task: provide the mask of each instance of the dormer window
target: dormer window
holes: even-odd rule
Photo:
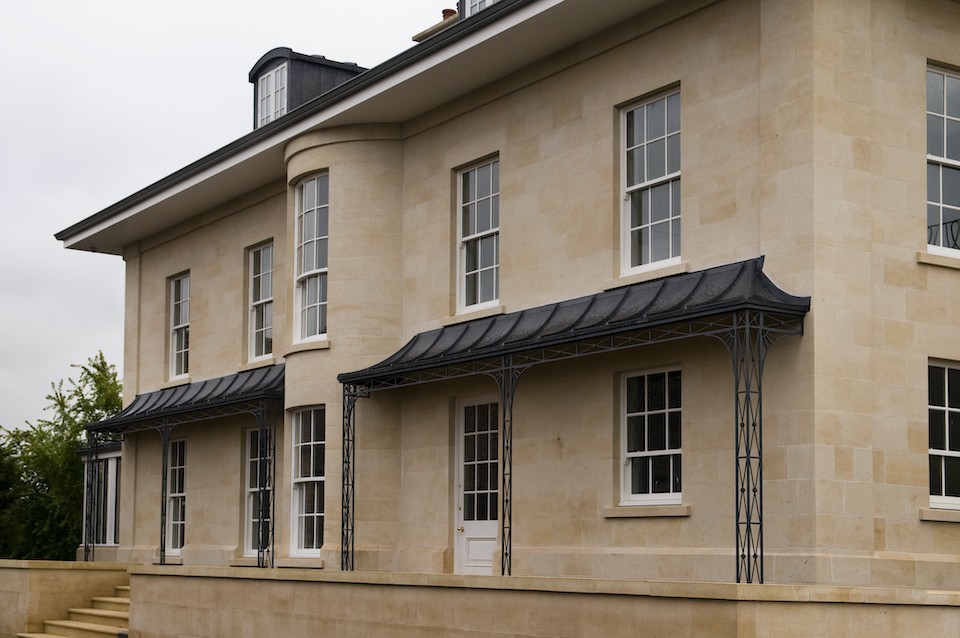
[[[254,85],[253,100],[253,125],[255,129],[268,124],[362,73],[365,69],[354,64],[333,61],[321,56],[296,53],[289,48],[281,47],[270,51],[260,58],[248,74],[248,80]]]
[[[499,0],[463,0],[466,10],[466,16],[468,17],[474,15],[480,11],[489,7],[496,3]]]
[[[287,101],[286,91],[287,83],[287,64],[283,63],[260,76],[258,83],[258,127],[261,127],[278,118],[286,113]]]

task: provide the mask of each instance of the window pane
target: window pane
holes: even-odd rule
[[[928,211],[927,243],[931,245],[940,245],[940,235],[939,231],[940,227],[940,207],[935,205],[928,205],[927,209]]]
[[[480,268],[488,268],[494,266],[496,263],[496,249],[497,235],[493,235],[491,236],[485,237],[480,240]]]
[[[670,253],[672,241],[671,226],[670,222],[665,222],[654,225],[650,227],[650,261],[654,262],[670,258]]]
[[[488,434],[480,434],[476,436],[476,460],[481,461],[486,461],[488,458],[487,454],[488,446]]]
[[[949,415],[949,449],[952,451],[960,451],[960,413],[956,412],[951,412]]]
[[[955,369],[951,368],[947,370],[947,392],[948,406],[952,408],[960,408],[960,369]]]
[[[942,406],[946,406],[945,387],[945,368],[937,366],[928,366],[928,399],[929,405]]]
[[[629,377],[626,382],[627,404],[627,413],[633,413],[644,410],[644,401],[645,389],[644,385],[645,377],[640,376]]]
[[[464,477],[464,484],[463,489],[466,491],[474,491],[476,488],[476,466],[472,465],[466,465],[463,467]]]
[[[645,175],[644,148],[641,147],[627,151],[627,185],[630,186],[641,183],[645,181]]]
[[[665,175],[665,140],[661,139],[654,142],[648,143],[646,147],[647,151],[647,180],[655,179]]]
[[[490,187],[491,169],[491,165],[484,165],[476,168],[477,178],[477,192],[476,196],[478,199],[488,197],[491,192]]]
[[[677,493],[681,492],[681,455],[677,454],[672,456],[673,470],[673,492]]]
[[[929,428],[929,447],[932,449],[946,449],[945,422],[945,412],[941,410],[930,409],[928,414]]]
[[[946,132],[945,157],[955,160],[960,160],[960,121],[952,120],[946,121]]]
[[[496,298],[495,283],[496,270],[485,270],[480,273],[480,302],[484,302],[491,301]]]
[[[477,490],[488,490],[488,465],[485,463],[475,465],[477,473]]]
[[[488,503],[489,495],[485,493],[476,494],[477,500],[477,520],[488,520]]]
[[[328,240],[325,238],[317,240],[316,245],[316,263],[315,267],[318,269],[326,268],[328,260],[327,250]]]
[[[940,202],[940,176],[939,165],[930,163],[927,164],[927,198],[928,202]]]
[[[309,210],[316,207],[316,179],[311,179],[304,183],[303,188],[303,210]]]
[[[317,194],[318,192],[317,201],[318,205],[327,205],[329,202],[329,175],[322,175],[317,178]]]
[[[475,494],[464,494],[463,517],[464,521],[471,521],[475,520]]]
[[[681,375],[680,371],[673,371],[668,374],[668,408],[679,408],[681,399]]]
[[[643,416],[628,417],[627,424],[627,452],[638,452],[645,451],[644,435],[645,417]]]
[[[470,436],[472,437],[466,437],[464,441],[464,462],[472,462],[476,460],[476,437]]]
[[[946,115],[956,118],[960,118],[960,79],[948,76],[945,79],[945,87]]]
[[[316,237],[325,237],[329,235],[328,226],[329,210],[326,208],[322,208],[317,211],[316,216]]]
[[[927,114],[927,153],[931,155],[943,157],[944,144],[943,139],[944,133],[943,122],[943,118],[933,115]]]
[[[955,497],[960,496],[960,458],[956,457],[943,457],[944,465],[944,496],[948,496]]]
[[[942,457],[937,455],[931,455],[929,459],[930,487],[930,494],[936,496],[942,496]]]
[[[647,423],[648,427],[648,449],[654,451],[667,449],[666,442],[666,415],[662,412],[648,415]]]
[[[477,212],[477,232],[480,233],[488,231],[491,227],[490,218],[490,199],[484,199],[477,202],[476,208]]]
[[[928,70],[927,77],[927,111],[935,113],[943,113],[944,91],[944,75],[937,73]]]
[[[494,195],[491,199],[491,224],[494,229],[499,227],[499,195]]]
[[[668,439],[669,443],[669,449],[681,449],[681,412],[671,412],[668,416],[668,421],[669,435]]]
[[[960,248],[960,209],[956,208],[943,207],[941,210],[942,222],[941,245],[945,247],[957,249]]]
[[[649,460],[647,457],[631,459],[631,494],[649,494],[649,485],[648,468]]]
[[[650,191],[650,201],[651,221],[655,222],[664,220],[670,218],[670,184],[666,183],[655,186]]]
[[[646,106],[646,139],[650,140],[661,137],[665,135],[666,103],[666,99],[660,99],[651,103]]]
[[[652,473],[652,493],[669,493],[671,489],[672,480],[670,468],[670,456],[651,457]]]
[[[674,173],[680,171],[680,137],[678,133],[667,138],[667,173]]]
[[[667,97],[667,132],[672,133],[679,132],[680,128],[680,94],[678,93]]]
[[[956,207],[960,207],[960,169],[957,169],[943,165],[941,174],[942,184],[942,203]]]
[[[651,411],[656,410],[663,410],[666,406],[666,375],[662,373],[648,375],[647,409]]]

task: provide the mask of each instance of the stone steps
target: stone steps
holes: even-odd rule
[[[44,620],[44,633],[18,633],[17,638],[126,638],[129,624],[129,586],[116,586],[114,596],[102,597],[92,597],[91,608],[72,608],[67,610],[68,618],[64,620]]]

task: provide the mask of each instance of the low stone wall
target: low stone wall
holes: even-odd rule
[[[960,636],[960,591],[942,592],[914,589],[769,585],[554,578],[492,577],[361,572],[323,572],[318,570],[172,567],[131,567],[131,637],[150,638],[185,636],[228,638],[245,635],[303,638],[329,635],[344,638],[445,636],[479,638],[530,636],[607,638],[637,636],[751,638],[755,637],[866,636],[872,638]]]
[[[129,579],[125,564],[41,561],[0,560],[0,638],[14,638],[18,632],[42,632],[44,620],[65,618],[68,607],[88,607],[92,596],[114,595],[114,586],[126,584]]]

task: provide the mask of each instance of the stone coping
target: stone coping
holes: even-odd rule
[[[67,561],[0,559],[0,569],[51,570],[77,570],[100,571],[126,571],[132,566],[125,563],[91,562]]]
[[[413,586],[518,591],[644,596],[654,597],[759,602],[802,602],[909,605],[960,607],[960,591],[945,591],[909,588],[783,584],[746,584],[707,582],[652,580],[646,581],[607,579],[551,577],[513,577],[359,571],[350,572],[297,569],[264,569],[239,567],[155,566],[129,566],[131,576],[219,578],[280,581],[322,582],[348,584]]]

